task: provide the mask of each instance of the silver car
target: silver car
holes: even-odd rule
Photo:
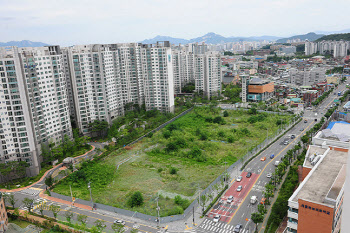
[[[239,192],[242,190],[242,186],[241,185],[237,187],[236,191]]]
[[[221,216],[222,215],[219,214],[215,215],[215,217],[213,219],[214,222],[219,222],[219,221],[221,217]]]
[[[238,182],[240,182],[242,180],[242,176],[238,176],[236,180]]]
[[[271,178],[272,177],[272,173],[268,173],[266,177],[269,178]]]
[[[227,200],[227,204],[228,202],[229,204],[233,202],[234,198],[233,196],[229,196]]]

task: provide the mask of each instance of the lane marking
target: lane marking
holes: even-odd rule
[[[229,225],[235,215],[242,205],[240,204],[244,203],[245,199],[249,196],[250,191],[251,191],[255,184],[259,179],[261,175],[269,164],[277,157],[287,148],[289,147],[291,143],[290,143],[282,150],[272,159],[268,162],[262,170],[262,171],[258,176],[258,177],[249,190],[247,194],[243,199],[242,201],[237,208],[230,219],[228,223]],[[304,133],[314,122],[312,121],[307,128],[304,129],[301,134],[296,137],[292,142],[299,138],[300,135],[304,134]]]

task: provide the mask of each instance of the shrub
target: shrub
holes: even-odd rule
[[[177,174],[177,169],[173,167],[171,167],[169,173],[173,175]]]
[[[227,140],[228,140],[229,143],[233,143],[235,140],[233,136],[229,136]]]
[[[219,137],[225,137],[225,133],[223,131],[219,131],[218,134]]]
[[[200,138],[200,140],[204,141],[208,140],[208,137],[206,133],[201,133]]]
[[[224,119],[220,116],[218,116],[213,119],[213,123],[222,124],[222,125],[226,123],[225,122]]]
[[[211,117],[207,117],[206,116],[205,121],[211,123],[213,122],[213,118]]]
[[[170,138],[171,136],[171,132],[167,130],[168,131],[164,131],[163,133],[163,137],[166,139]]]
[[[178,147],[183,148],[187,146],[186,140],[183,138],[177,138],[175,142],[174,142]]]
[[[151,132],[149,133],[148,133],[147,137],[150,138],[152,138],[154,134],[155,133]]]
[[[168,152],[177,151],[178,149],[178,148],[177,144],[173,142],[169,142],[166,146],[165,150]]]
[[[229,115],[229,114],[226,109],[223,113],[223,114],[224,117],[228,117]]]
[[[167,128],[170,132],[175,131],[173,130],[178,130],[181,128],[177,125],[178,124],[172,123],[168,125]]]
[[[158,168],[157,172],[158,170],[158,173],[161,173],[163,170],[163,168]]]
[[[131,197],[130,197],[128,201],[128,205],[131,207],[140,206],[144,203],[144,200],[142,195],[140,191],[137,191],[133,193]]]
[[[190,204],[189,200],[181,198],[181,196],[177,195],[176,197],[175,195],[174,203],[182,207],[182,209],[187,209],[187,208]]]

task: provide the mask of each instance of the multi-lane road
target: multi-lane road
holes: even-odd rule
[[[330,106],[338,96],[333,94],[346,89],[344,84],[338,87],[335,91],[316,108],[305,111],[302,121],[295,126],[285,135],[275,142],[247,165],[240,176],[242,176],[242,180],[239,182],[234,179],[231,183],[232,184],[225,194],[221,197],[221,204],[217,203],[210,212],[204,221],[196,229],[197,232],[206,232],[227,233],[234,232],[234,227],[240,224],[242,227],[240,231],[242,233],[249,233],[254,231],[255,225],[251,220],[251,213],[257,212],[257,207],[261,200],[265,189],[265,185],[269,182],[270,178],[267,177],[268,173],[274,173],[276,167],[275,162],[281,160],[281,157],[285,155],[288,150],[294,147],[299,141],[301,136],[302,136],[316,123],[315,120],[319,121],[321,117],[325,114]],[[252,196],[257,196],[258,201],[252,205],[250,201]],[[220,219],[218,222],[214,222],[214,216],[220,213]],[[232,203],[227,203],[227,198],[232,195],[234,200]],[[240,191],[235,190],[240,184],[244,188]],[[245,177],[248,172],[252,172],[252,176],[249,178]],[[266,161],[261,161],[261,157],[266,157]],[[269,158],[273,154],[274,158]],[[318,116],[314,116],[316,112]]]

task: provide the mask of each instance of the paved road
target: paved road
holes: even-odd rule
[[[206,218],[197,228],[195,232],[200,232],[231,233],[236,225],[241,224],[243,227],[240,233],[249,233],[254,231],[255,225],[250,219],[252,213],[257,212],[257,207],[263,195],[264,187],[268,183],[270,178],[267,178],[267,174],[275,172],[275,162],[281,160],[281,157],[285,155],[288,150],[292,148],[299,142],[301,137],[316,123],[315,118],[319,121],[336,98],[340,98],[336,95],[332,94],[316,108],[309,110],[305,110],[303,120],[290,130],[286,135],[282,137],[273,144],[248,164],[242,172],[242,181],[239,182],[233,181],[230,188],[228,190],[221,198],[223,203],[215,205]],[[249,203],[252,196],[258,196],[258,202],[254,204]],[[234,201],[230,204],[226,203],[227,198],[231,195],[234,197]],[[221,216],[219,222],[214,222],[213,219],[216,214],[220,214]],[[345,83],[337,88],[334,92],[337,92],[345,89]],[[243,189],[240,192],[236,191],[238,185],[242,185]],[[249,172],[253,173],[251,177],[247,179],[246,174]],[[261,161],[261,157],[266,157],[266,161]],[[274,154],[274,158],[270,160],[270,155]],[[295,139],[291,139],[292,135],[294,135]],[[318,116],[314,116],[316,112]]]

